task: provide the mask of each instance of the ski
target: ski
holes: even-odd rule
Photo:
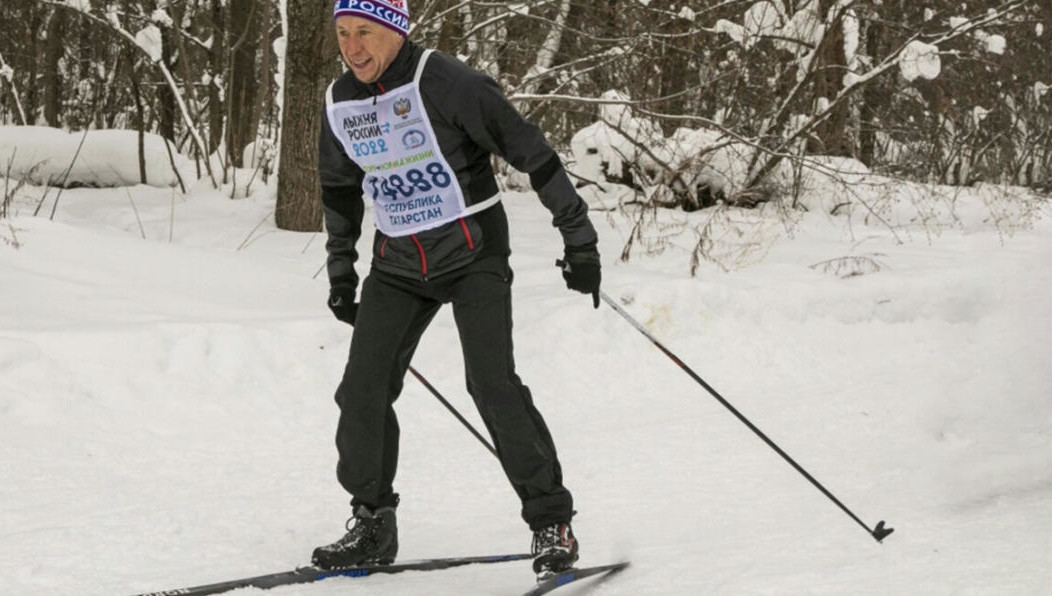
[[[259,576],[225,581],[206,585],[144,593],[135,596],[201,596],[221,593],[241,588],[250,587],[268,589],[280,586],[315,582],[335,577],[360,578],[378,574],[391,574],[407,571],[424,571],[439,570],[473,564],[495,563],[531,559],[531,554],[509,554],[505,555],[475,556],[425,559],[385,565],[370,565],[333,569],[329,570],[311,566]]]
[[[572,568],[539,581],[533,588],[523,594],[523,596],[539,596],[550,592],[565,585],[578,580],[602,574],[612,574],[621,571],[629,565],[629,560],[616,563],[580,568]]]

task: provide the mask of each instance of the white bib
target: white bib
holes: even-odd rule
[[[412,82],[370,99],[334,102],[331,84],[327,94],[327,111],[330,127],[343,146],[347,156],[365,172],[362,184],[364,196],[374,199],[374,219],[376,227],[386,235],[395,237],[408,235],[437,227],[493,205],[500,195],[467,208],[464,195],[453,171],[439,148],[419,90],[420,79],[431,50],[427,50],[420,60]]]

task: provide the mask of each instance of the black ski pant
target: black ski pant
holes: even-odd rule
[[[433,280],[409,279],[373,269],[364,281],[345,372],[335,396],[341,411],[336,439],[339,456],[337,475],[342,486],[352,495],[352,506],[363,504],[373,508],[397,505],[398,497],[392,489],[398,463],[399,427],[393,405],[403,387],[403,380],[420,337],[442,304],[451,302],[463,354],[468,389],[492,439],[505,472],[522,503],[522,518],[534,529],[569,520],[573,513],[572,495],[562,484],[562,474],[551,435],[529,392],[516,373],[513,358],[511,296],[512,273],[505,256],[491,256]]]

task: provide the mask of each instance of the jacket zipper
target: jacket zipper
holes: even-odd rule
[[[415,234],[410,236],[418,251],[420,258],[422,280],[427,281],[428,268],[426,254],[424,249]],[[474,250],[474,243],[468,227],[464,218],[460,218],[460,224],[468,246],[469,250]],[[385,237],[380,248],[380,257],[384,259],[385,251],[389,237]],[[381,83],[377,82],[376,85],[381,94],[385,94],[386,90]],[[377,96],[373,96],[374,102],[375,106]]]
[[[423,280],[427,280],[428,267],[426,253],[422,245],[415,234],[410,236],[417,249],[420,257],[421,267],[421,273]],[[475,246],[469,229],[464,218],[460,218],[459,221],[469,250],[474,250]],[[379,254],[380,258],[385,258],[386,250],[390,237],[385,236],[379,248]]]
[[[428,269],[426,255],[425,251],[415,234],[410,236],[418,251],[420,258],[422,279],[427,282],[427,275]],[[379,254],[380,258],[385,258],[386,248],[390,239],[390,237],[385,236],[379,248]]]
[[[463,233],[465,237],[467,244],[469,250],[474,250],[474,245],[472,237],[469,229],[464,218],[460,218],[459,221],[461,225]]]

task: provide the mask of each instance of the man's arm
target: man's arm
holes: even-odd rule
[[[463,69],[452,85],[459,91],[446,96],[456,99],[457,105],[449,107],[455,123],[477,144],[492,153],[500,156],[516,169],[529,174],[532,187],[538,194],[542,203],[553,214],[553,225],[559,229],[566,246],[594,245],[598,237],[587,215],[588,206],[576,192],[559,158],[537,126],[525,119],[508,101],[492,78],[473,70]]]
[[[354,297],[359,279],[354,266],[359,256],[355,245],[360,237],[364,208],[361,185],[363,173],[346,155],[331,130],[324,110],[319,138],[319,160],[318,165],[325,226],[328,238],[325,246],[328,254],[327,270],[331,288],[345,292]]]

